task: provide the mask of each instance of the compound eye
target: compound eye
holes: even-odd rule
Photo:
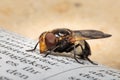
[[[47,33],[45,37],[46,45],[49,47],[51,47],[55,45],[56,43],[56,38],[54,34],[50,32],[48,33]]]

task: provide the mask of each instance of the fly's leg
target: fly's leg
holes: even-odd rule
[[[56,47],[52,49],[47,51],[47,53],[43,56],[46,57],[53,52],[54,52],[55,49],[59,47],[60,46],[56,46]]]
[[[35,51],[35,50],[37,46],[40,41],[38,41],[34,48],[29,50],[25,50],[29,52],[31,51]]]
[[[45,55],[42,57],[47,57],[48,55],[52,53],[52,51],[47,51]]]
[[[53,48],[47,51],[45,55],[43,56],[45,57],[53,52],[58,48],[64,48],[67,43],[66,38],[64,39],[60,41],[59,40],[59,44],[56,44],[58,45]]]
[[[96,63],[95,63],[87,57],[86,56],[86,60],[87,60],[91,63],[95,65],[99,65]]]
[[[95,65],[99,65],[95,63],[87,57],[89,56],[84,54],[86,54],[86,52],[83,48],[82,45],[80,45],[82,50],[83,55],[82,53],[81,57],[82,59],[86,59],[87,60],[91,63]]]

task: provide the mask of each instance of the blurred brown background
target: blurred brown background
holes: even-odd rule
[[[120,31],[120,0],[0,0],[0,27],[22,35],[32,39],[37,40],[37,39],[42,32],[47,30],[51,30],[55,28],[60,28],[79,29],[95,29],[99,30],[112,34],[112,37],[104,39],[94,40],[90,40],[88,41],[91,46],[92,51],[92,55],[90,58],[98,63],[106,65],[120,70],[120,41]]]

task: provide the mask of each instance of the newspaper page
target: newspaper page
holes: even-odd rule
[[[118,70],[112,69],[102,65],[94,65],[87,61],[83,60],[80,61],[84,62],[84,64],[80,64],[75,61],[74,59],[67,57],[62,56],[48,55],[47,57],[43,57],[44,55],[45,54],[40,54],[39,49],[38,49],[33,52],[26,52],[26,50],[31,49],[33,48],[36,43],[37,42],[14,33],[10,32],[3,29],[0,29],[0,80],[120,80],[120,71]]]

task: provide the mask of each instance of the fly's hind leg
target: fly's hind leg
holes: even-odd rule
[[[96,63],[95,63],[87,57],[85,57],[86,59],[87,60],[91,63],[95,65],[99,65]]]
[[[38,43],[41,41],[38,41],[36,45],[35,45],[33,49],[27,50],[26,51],[30,52],[31,51],[35,51],[35,48],[36,50]]]
[[[87,60],[91,63],[95,65],[99,65],[95,63],[87,57],[89,56],[88,53],[92,54],[91,53],[90,48],[87,42],[85,45],[85,49],[83,49],[82,45],[80,45],[82,50],[82,55],[80,55],[81,57],[81,59]]]

